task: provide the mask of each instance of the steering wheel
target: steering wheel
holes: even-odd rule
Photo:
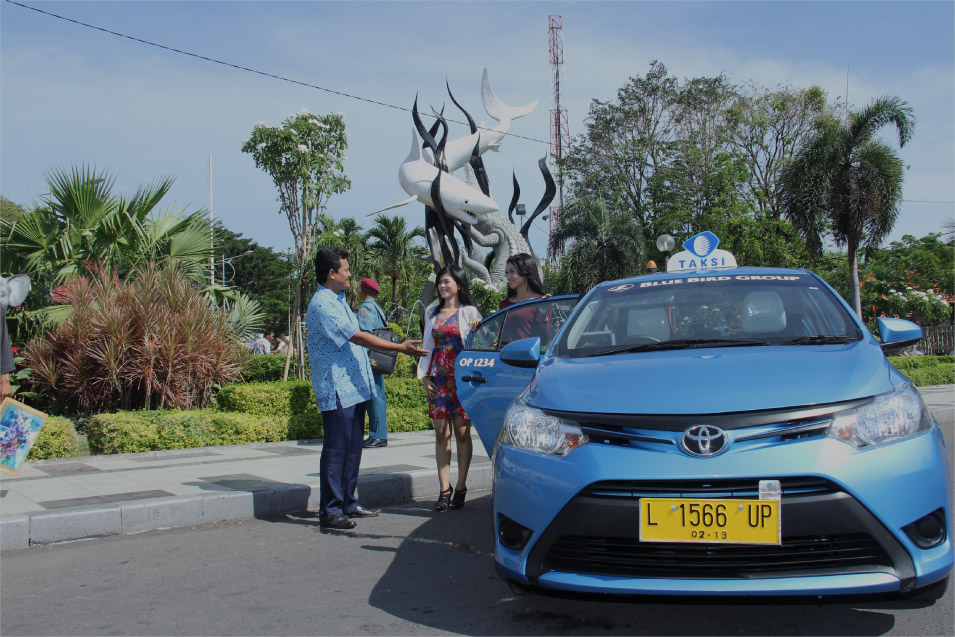
[[[661,339],[656,338],[652,336],[646,335],[635,335],[627,340],[628,345],[635,345],[640,344],[645,341],[647,343],[658,343],[662,342]]]

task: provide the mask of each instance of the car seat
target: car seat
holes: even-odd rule
[[[787,323],[785,308],[782,299],[777,292],[769,290],[761,290],[747,293],[743,301],[743,308],[741,320],[743,332],[748,335],[760,334],[765,335],[772,335],[777,334],[785,330]]]
[[[662,342],[670,339],[671,332],[666,312],[663,308],[649,308],[651,309],[632,310],[628,313],[626,330],[627,342],[638,342],[644,338]]]

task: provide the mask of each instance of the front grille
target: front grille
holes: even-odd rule
[[[581,492],[582,496],[628,499],[638,499],[642,497],[718,497],[759,498],[758,479],[721,479],[707,480],[696,479],[692,480],[660,480],[656,481],[636,480],[620,480],[594,482]],[[779,479],[783,498],[799,496],[828,494],[841,492],[837,486],[826,479],[813,477],[784,477]]]
[[[715,579],[759,578],[881,572],[896,575],[904,584],[914,582],[915,572],[911,556],[895,536],[856,499],[830,480],[812,476],[777,477],[781,486],[781,545],[771,545],[665,542],[640,542],[640,498],[658,497],[758,499],[759,478],[631,480],[605,480],[588,485],[562,508],[538,539],[528,555],[526,573],[532,583],[549,571],[636,578]]]
[[[781,545],[701,545],[689,543],[640,543],[637,539],[564,535],[554,543],[543,561],[543,571],[549,570],[626,577],[646,577],[732,579],[804,571],[836,570],[842,572],[876,567],[891,568],[892,560],[875,539],[864,532],[840,535],[784,538]]]

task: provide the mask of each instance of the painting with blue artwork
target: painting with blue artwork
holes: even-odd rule
[[[0,405],[0,471],[12,475],[16,475],[34,443],[38,434],[48,415],[7,397]]]

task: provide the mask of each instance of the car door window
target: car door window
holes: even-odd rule
[[[579,297],[560,297],[519,304],[496,314],[483,322],[472,334],[467,349],[483,351],[498,351],[507,344],[525,338],[540,337],[542,351],[546,349],[577,303]]]
[[[503,325],[506,314],[502,313],[494,316],[481,323],[477,329],[473,331],[467,349],[485,351],[497,351],[500,332]]]

